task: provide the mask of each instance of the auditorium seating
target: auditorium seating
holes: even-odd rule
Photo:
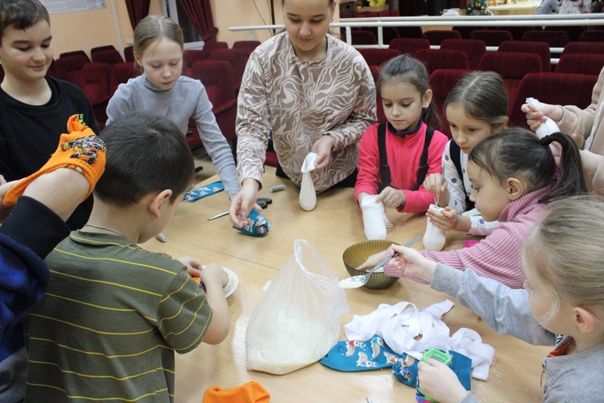
[[[581,108],[585,108],[590,105],[591,101],[592,91],[598,76],[591,75],[555,73],[549,72],[543,73],[529,73],[521,80],[515,101],[510,111],[510,124],[516,126],[527,127],[525,115],[520,109],[521,105],[524,104],[527,97],[533,97],[545,103],[565,105],[575,105]]]
[[[238,41],[234,41],[232,48],[235,49],[240,49],[245,48],[245,49],[249,48],[254,49],[258,46],[259,46],[261,42],[256,40],[242,40]]]
[[[561,30],[529,30],[524,33],[522,37],[522,41],[545,42],[551,47],[564,47],[569,41],[568,32]]]
[[[91,49],[91,58],[92,62],[101,63],[113,64],[125,62],[120,54],[117,50],[113,45],[107,45],[105,46],[96,47]]]
[[[229,62],[233,69],[233,82],[235,93],[237,93],[239,89],[249,54],[247,53],[245,49],[214,49],[210,55],[209,60],[224,60]]]
[[[386,48],[388,49],[358,49],[359,53],[363,56],[366,61],[368,65],[380,66],[389,60],[397,56],[401,53],[398,49]]]
[[[365,30],[352,30],[351,33],[351,38],[352,44],[360,45],[373,44],[377,44],[377,37],[373,32]]]
[[[580,35],[577,41],[593,42],[597,42],[604,43],[604,30],[600,29],[588,29],[583,31]]]
[[[487,29],[478,29],[471,32],[470,39],[474,39],[483,40],[487,46],[498,46],[504,41],[509,40],[513,40],[511,32],[507,30]]]
[[[133,52],[133,46],[128,46],[124,48],[124,58],[125,62],[134,62],[135,60]]]
[[[222,60],[202,60],[194,63],[191,70],[191,77],[197,79],[201,80],[206,89],[209,99],[212,103],[213,107],[213,112],[216,117],[217,123],[228,142],[234,148],[236,141],[235,126],[237,102],[233,85],[233,70],[229,62]],[[191,141],[195,141],[200,137],[197,135],[193,135]],[[197,128],[193,128],[193,132],[196,132]]]
[[[562,55],[555,69],[555,72],[564,73],[574,73],[581,74],[598,75],[604,65],[604,54],[600,53],[598,54],[568,53]]]
[[[564,48],[562,55],[574,53],[599,54],[604,54],[604,42],[569,42]]]
[[[441,121],[441,127],[437,128],[449,137],[451,137],[450,129],[446,117],[444,107],[444,102],[449,92],[464,75],[472,71],[467,69],[437,69],[430,74],[429,83],[433,93],[432,101]]]
[[[441,45],[441,49],[451,49],[463,51],[467,55],[469,67],[473,69],[477,69],[481,58],[486,51],[486,44],[483,40],[465,39],[445,39]]]
[[[429,40],[431,45],[441,45],[442,42],[447,39],[461,39],[461,35],[458,31],[450,30],[428,30],[423,33],[424,37]]]
[[[467,54],[461,50],[445,49],[440,49],[436,50],[430,49],[423,49],[416,52],[416,57],[424,63],[429,73],[433,72],[437,69],[447,68],[460,69],[469,69],[469,64]]]
[[[389,49],[398,49],[402,54],[406,54],[415,55],[416,52],[421,49],[430,49],[430,44],[428,40],[424,38],[398,38],[391,41],[389,45]]]
[[[137,76],[141,73],[140,69],[135,63],[129,62],[122,63],[113,64],[112,68],[110,80],[110,91],[112,95],[118,88],[119,84],[126,83],[128,80]]]
[[[479,70],[486,71],[493,71],[499,73],[503,78],[508,94],[509,106],[511,107],[514,103],[520,82],[525,75],[529,73],[538,73],[542,72],[541,59],[539,55],[535,54],[515,52],[487,52],[481,59],[479,66]]]
[[[551,59],[550,46],[545,42],[521,41],[505,41],[500,44],[497,52],[516,52],[533,53],[539,55],[541,59],[543,71],[551,71],[550,61]]]

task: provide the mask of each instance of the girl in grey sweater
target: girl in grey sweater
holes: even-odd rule
[[[143,19],[137,26],[134,33],[134,53],[137,63],[142,67],[144,74],[130,80],[125,84],[121,84],[109,102],[107,109],[107,124],[121,116],[128,115],[135,111],[144,111],[165,117],[177,125],[184,135],[187,130],[190,118],[194,118],[203,144],[214,165],[215,165],[229,198],[239,192],[239,183],[232,151],[216,122],[206,90],[200,81],[182,75],[183,47],[183,36],[181,28],[173,20],[160,16],[152,15]]]
[[[461,303],[473,310],[499,333],[513,335],[532,344],[555,346],[553,351],[545,357],[543,365],[544,376],[544,402],[577,402],[599,400],[604,381],[604,293],[604,202],[584,196],[565,199],[551,204],[551,213],[534,230],[524,246],[523,259],[526,289],[512,289],[496,281],[478,276],[470,269],[459,271],[429,260],[413,249],[393,245],[388,253],[400,253],[388,264],[403,271],[406,277],[418,277],[431,284],[432,288],[457,297]],[[441,403],[465,403],[477,401],[459,382],[451,369],[444,364],[431,360],[419,365],[419,379],[424,391]],[[556,334],[565,335],[556,342]]]

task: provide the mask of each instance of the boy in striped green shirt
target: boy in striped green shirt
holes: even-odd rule
[[[72,232],[46,259],[51,274],[46,296],[30,313],[26,321],[26,331],[29,366],[26,401],[114,401],[165,402],[174,400],[174,351],[184,354],[203,342],[219,344],[229,333],[229,309],[222,290],[227,280],[225,272],[218,265],[210,264],[201,272],[205,291],[188,274],[200,270],[200,263],[190,258],[175,260],[166,255],[147,251],[137,246],[159,233],[171,220],[176,206],[192,182],[194,169],[192,156],[178,128],[164,118],[143,114],[135,114],[112,122],[100,135],[108,147],[105,172],[94,191],[94,207],[88,223],[80,230]]]

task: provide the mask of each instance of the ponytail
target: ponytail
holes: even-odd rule
[[[558,131],[540,139],[540,143],[545,147],[549,147],[551,143],[555,141],[560,145],[562,149],[559,166],[559,177],[550,193],[541,199],[540,202],[547,203],[554,200],[573,195],[587,194],[587,187],[584,180],[581,160],[579,151],[575,143],[572,138]]]
[[[493,178],[503,184],[508,178],[515,177],[522,178],[527,183],[529,192],[554,184],[553,189],[539,201],[545,203],[558,198],[586,193],[586,186],[583,177],[580,155],[576,145],[570,137],[562,133],[555,133],[540,140],[535,134],[525,129],[517,127],[511,127],[483,140],[471,150],[468,159],[484,170]],[[562,152],[559,172],[561,176],[556,180],[557,173],[555,157],[550,149],[550,144],[555,141],[561,145]]]
[[[432,101],[427,108],[423,108],[421,116],[422,121],[429,127],[437,127],[435,128],[441,127],[442,121],[434,105],[434,101]]]

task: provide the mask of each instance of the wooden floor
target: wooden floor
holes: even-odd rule
[[[209,222],[207,218],[227,209],[229,200],[223,192],[192,203],[181,202],[173,221],[165,231],[169,241],[163,244],[154,239],[143,245],[148,249],[165,252],[175,257],[194,256],[204,263],[216,262],[235,271],[240,279],[239,287],[229,299],[232,323],[229,337],[219,346],[202,345],[186,355],[177,356],[176,375],[176,403],[201,402],[204,390],[210,386],[233,387],[251,380],[261,383],[271,394],[272,403],[314,403],[351,402],[366,403],[415,402],[415,390],[397,382],[389,369],[359,373],[343,373],[328,369],[317,363],[287,375],[277,376],[246,370],[245,334],[247,322],[262,294],[262,286],[273,278],[292,252],[292,244],[295,239],[307,239],[324,255],[340,278],[348,276],[342,261],[342,253],[348,246],[364,240],[361,213],[353,199],[353,189],[333,190],[319,196],[317,208],[311,212],[302,211],[297,204],[298,191],[292,184],[275,177],[273,168],[267,168],[262,196],[272,196],[273,202],[264,212],[272,228],[267,238],[255,238],[243,235],[232,229],[228,216]],[[453,333],[462,326],[477,330],[485,341],[496,348],[496,356],[488,382],[472,380],[472,390],[482,402],[518,402],[541,401],[540,378],[542,360],[549,348],[531,346],[511,337],[497,335],[472,312],[458,304],[444,319]],[[367,314],[376,310],[380,303],[394,304],[403,300],[413,302],[421,309],[448,297],[423,286],[401,280],[389,289],[372,291],[364,288],[346,291],[351,311],[341,318],[342,325],[348,323],[354,314]],[[423,235],[425,218],[389,211],[388,215],[395,226],[389,230],[388,240],[403,242],[416,234]],[[275,183],[285,183],[286,190],[271,195],[267,189]],[[464,236],[459,234],[449,241],[447,247],[460,246]]]

